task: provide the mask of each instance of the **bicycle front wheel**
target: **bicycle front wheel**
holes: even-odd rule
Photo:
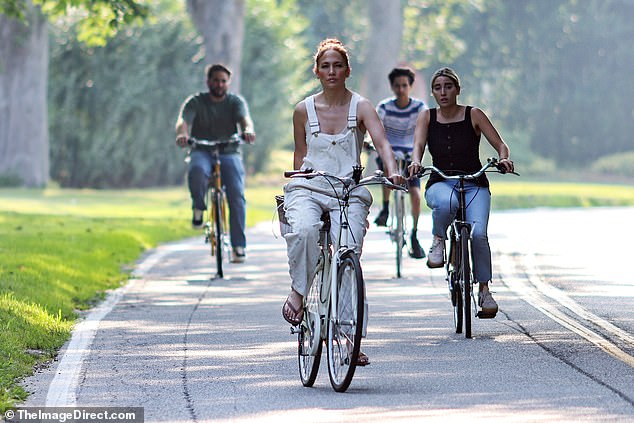
[[[470,338],[472,337],[471,330],[471,273],[469,247],[469,228],[463,227],[460,232],[460,283],[462,294],[465,337]]]
[[[400,191],[396,191],[394,200],[395,210],[394,219],[396,219],[395,230],[396,261],[397,278],[401,278],[401,273],[403,257],[403,250],[405,241],[404,236],[405,236],[404,207],[404,194]]]
[[[317,270],[309,291],[304,302],[304,318],[300,326],[300,330],[298,334],[298,361],[300,378],[304,387],[309,387],[313,386],[317,376],[319,368],[322,350],[321,321],[320,310],[322,281],[324,264],[324,254],[323,250],[318,261]]]
[[[215,251],[215,258],[218,278],[223,278],[223,258],[224,248],[223,244],[224,220],[223,200],[221,192],[216,190],[213,194],[212,217],[213,215],[214,235],[213,240],[212,255]]]
[[[452,235],[450,243],[449,256],[446,266],[447,278],[453,309],[453,313],[455,333],[462,333],[463,317],[463,309],[462,292],[459,279],[460,257],[459,251],[457,251],[458,243],[456,242],[452,230]]]
[[[349,251],[342,256],[337,273],[337,279],[336,292],[330,306],[327,334],[327,350],[329,374],[332,387],[336,392],[345,392],[349,386],[354,374],[359,353],[363,329],[364,311],[364,285],[362,273],[358,257],[354,252]]]

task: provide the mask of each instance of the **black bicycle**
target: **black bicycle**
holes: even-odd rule
[[[205,147],[210,148],[213,158],[212,171],[208,181],[208,186],[206,202],[207,209],[204,226],[205,243],[210,245],[210,255],[215,258],[216,266],[216,278],[223,278],[223,261],[227,261],[230,256],[231,250],[227,197],[224,185],[221,178],[221,171],[220,150],[221,146],[233,145],[241,143],[241,138],[236,134],[227,140],[207,140],[190,137],[187,142],[192,148]]]
[[[448,175],[434,166],[425,166],[418,172],[417,177],[423,177],[435,173],[447,180],[457,180],[455,191],[458,201],[458,208],[449,228],[449,252],[445,259],[446,278],[454,311],[454,322],[456,333],[462,333],[463,327],[466,339],[472,337],[471,322],[472,310],[477,310],[477,303],[472,287],[475,282],[472,274],[471,235],[471,223],[467,221],[466,216],[467,207],[464,182],[476,179],[486,172],[511,173],[520,176],[515,172],[508,172],[500,164],[496,158],[489,158],[484,166],[478,171],[472,174]],[[480,318],[489,318],[495,317],[479,312],[474,315]]]

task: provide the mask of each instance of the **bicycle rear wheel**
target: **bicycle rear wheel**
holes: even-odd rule
[[[396,274],[397,278],[401,278],[401,272],[402,266],[405,230],[404,213],[404,194],[400,191],[395,191],[394,202],[394,219],[396,220],[395,229],[395,237],[394,239],[396,247]]]
[[[309,291],[304,302],[304,318],[300,326],[300,330],[298,334],[298,362],[300,378],[304,387],[309,387],[313,386],[317,376],[319,368],[322,350],[321,323],[320,309],[321,297],[321,291],[324,263],[324,255],[323,250],[318,261],[317,270]]]
[[[472,337],[471,330],[471,273],[469,247],[469,228],[463,227],[460,232],[460,283],[462,294],[465,337],[470,338]]]
[[[327,349],[329,376],[333,389],[338,392],[345,392],[350,384],[356,368],[356,364],[359,354],[363,328],[364,310],[364,285],[362,273],[358,257],[354,252],[348,251],[342,256],[337,273],[336,295],[330,306],[327,334]]]

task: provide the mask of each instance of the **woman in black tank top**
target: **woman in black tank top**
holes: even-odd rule
[[[421,162],[426,145],[431,155],[433,165],[449,174],[463,174],[476,172],[482,167],[479,157],[480,138],[483,133],[491,146],[497,151],[501,165],[508,171],[513,171],[513,162],[509,160],[510,150],[484,112],[475,107],[458,104],[457,98],[460,93],[460,80],[456,72],[449,68],[441,68],[432,75],[431,82],[432,93],[439,107],[421,112],[417,121],[414,139],[413,161],[410,170],[411,176],[421,169]],[[488,314],[496,314],[498,307],[489,291],[488,284],[492,277],[491,255],[487,234],[488,219],[490,211],[490,195],[488,179],[483,175],[478,180],[466,182],[467,196],[467,219],[472,223],[473,235],[474,275],[479,284],[479,306]],[[434,238],[428,256],[427,265],[432,268],[444,266],[444,247],[447,229],[457,209],[457,199],[454,192],[455,182],[443,180],[440,176],[432,174],[427,182],[425,196],[428,205],[432,210],[433,234]]]

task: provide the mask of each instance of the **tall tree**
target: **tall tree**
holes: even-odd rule
[[[399,53],[401,49],[403,26],[403,18],[401,2],[397,1],[387,3],[383,0],[370,0],[367,4],[371,30],[365,47],[370,50],[366,52],[364,65],[365,71],[363,75],[361,90],[374,104],[390,94],[389,86],[387,82],[387,75],[391,68],[399,64]]]
[[[0,179],[29,186],[44,186],[49,180],[49,155],[47,90],[48,68],[48,25],[43,13],[53,17],[84,10],[83,26],[80,35],[85,41],[97,44],[104,44],[105,38],[115,33],[120,23],[128,23],[136,17],[145,15],[147,9],[132,0],[4,0],[0,6]]]
[[[244,0],[187,0],[187,8],[192,20],[204,39],[207,63],[222,63],[228,66],[232,71],[232,91],[240,92],[240,68],[242,56],[242,49],[244,34]]]
[[[49,177],[49,149],[47,107],[48,47],[48,34],[47,21],[37,8],[30,4],[22,10],[24,21],[0,15],[0,184],[22,184],[32,187],[46,185]]]

